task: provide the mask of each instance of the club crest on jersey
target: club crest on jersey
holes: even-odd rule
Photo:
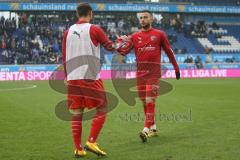
[[[156,36],[152,36],[150,37],[151,41],[157,41],[157,37]]]
[[[73,34],[78,36],[80,39],[80,34],[76,31],[75,30]]]

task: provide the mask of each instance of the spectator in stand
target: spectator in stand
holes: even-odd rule
[[[195,58],[195,64],[197,68],[198,69],[202,69],[203,68],[203,64],[202,60],[200,56],[197,56],[196,60]]]
[[[50,64],[55,64],[56,62],[56,57],[52,54],[50,58],[49,59]]]
[[[32,60],[35,64],[38,64],[39,60],[39,55],[40,57],[39,53],[39,49],[37,45],[31,50]]]
[[[186,59],[185,58],[184,63],[193,63],[193,59],[191,55],[188,55]]]
[[[212,63],[212,57],[209,53],[206,57],[206,63]]]
[[[219,28],[219,27],[215,21],[212,25],[212,28],[218,30]]]
[[[205,52],[206,54],[210,54],[212,51],[212,49],[206,46],[205,48]]]
[[[240,6],[240,0],[237,0],[236,3],[237,6]]]

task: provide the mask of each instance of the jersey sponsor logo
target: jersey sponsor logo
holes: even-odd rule
[[[76,31],[74,31],[73,34],[77,36],[78,36],[79,39],[80,37],[80,33],[79,33]]]
[[[156,49],[156,47],[148,46],[150,47],[146,47],[140,48],[137,50],[141,53],[151,51],[155,51]]]

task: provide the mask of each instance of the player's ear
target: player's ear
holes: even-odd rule
[[[153,15],[151,13],[150,16],[151,23],[153,23],[154,19]]]
[[[137,17],[139,21],[140,19],[140,14],[142,13],[137,13]]]
[[[89,14],[89,15],[92,20],[93,16],[93,11],[90,11]]]

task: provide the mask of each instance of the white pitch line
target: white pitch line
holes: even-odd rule
[[[0,93],[2,91],[14,91],[23,90],[32,89],[37,87],[37,85],[32,85],[30,86],[18,88],[6,89],[0,89]]]

